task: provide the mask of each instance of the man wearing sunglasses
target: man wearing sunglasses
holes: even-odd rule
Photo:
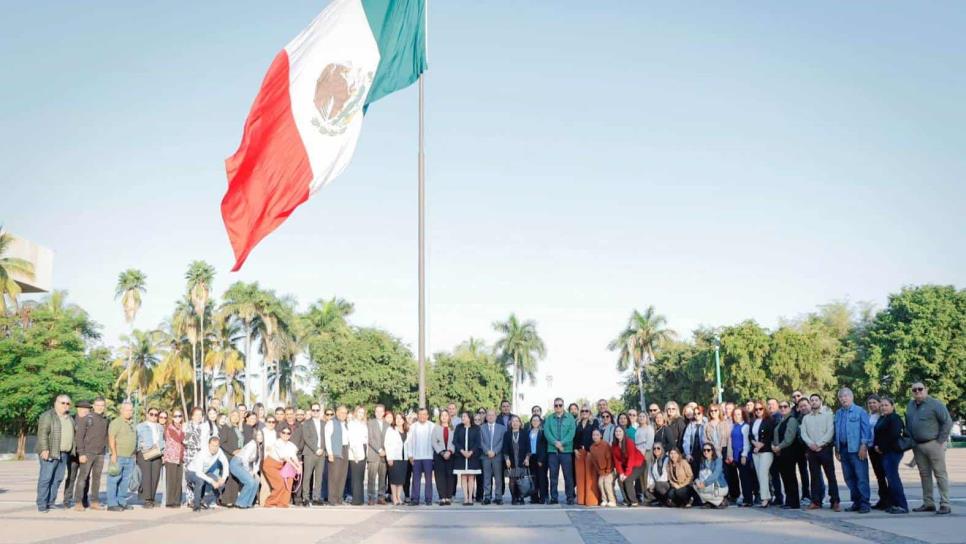
[[[564,408],[564,400],[558,397],[554,400],[553,413],[546,421],[544,432],[548,445],[548,463],[550,475],[550,504],[559,504],[558,486],[559,470],[563,470],[564,476],[566,500],[568,505],[573,505],[575,501],[575,495],[573,463],[573,443],[576,427],[574,419]]]
[[[785,500],[782,509],[800,509],[801,505],[799,495],[798,481],[796,474],[797,461],[799,456],[799,423],[792,411],[788,401],[780,401],[779,406],[781,417],[780,423],[775,427],[772,450],[776,457],[776,462],[785,492]]]
[[[70,396],[60,394],[55,400],[53,407],[41,414],[38,423],[36,450],[40,460],[40,470],[37,489],[36,504],[39,512],[45,513],[54,506],[59,488],[64,478],[66,469],[70,461],[70,455],[74,448],[74,423],[68,413],[71,403]]]
[[[952,426],[952,420],[945,405],[928,395],[928,390],[922,382],[917,382],[911,385],[912,398],[907,406],[906,417],[907,431],[916,444],[913,448],[914,458],[919,471],[923,496],[923,504],[912,511],[921,512],[934,511],[938,514],[943,515],[951,513],[949,493],[949,483],[945,457],[945,444],[949,439]],[[936,510],[933,492],[933,475],[939,487],[940,505]]]

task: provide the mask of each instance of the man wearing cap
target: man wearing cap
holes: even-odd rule
[[[79,458],[76,449],[76,430],[80,421],[90,413],[91,407],[91,403],[87,401],[81,401],[76,404],[76,413],[74,418],[75,436],[75,451],[71,453],[66,475],[64,490],[64,505],[66,509],[74,508],[75,504],[75,483],[77,479],[79,467]],[[78,496],[82,499],[78,504],[83,509],[87,502],[85,493]]]
[[[106,416],[106,400],[99,396],[91,403],[84,401],[78,402],[78,413],[75,419],[76,432],[75,441],[76,445],[77,469],[72,497],[81,500],[73,507],[78,511],[83,511],[85,507],[95,510],[103,510],[98,499],[108,433],[108,420]]]

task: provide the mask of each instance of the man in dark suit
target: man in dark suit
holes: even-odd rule
[[[511,403],[507,400],[502,400],[500,408],[500,413],[497,417],[496,422],[501,424],[505,429],[509,429],[511,420],[515,416],[511,412]]]
[[[486,421],[481,428],[481,440],[484,454],[482,458],[484,485],[484,505],[490,504],[491,501],[501,506],[504,488],[503,471],[504,464],[503,447],[503,442],[506,431],[506,427],[496,421],[497,419],[495,411],[491,409],[487,411]]]
[[[303,421],[298,430],[299,437],[295,442],[301,442],[302,446],[301,450],[303,458],[302,505],[308,507],[311,503],[319,506],[323,505],[322,496],[323,473],[325,464],[325,449],[323,412],[319,403],[312,403],[310,411],[310,417]]]
[[[374,417],[367,422],[368,444],[366,455],[367,459],[368,486],[367,491],[369,505],[385,505],[386,479],[387,470],[386,455],[384,447],[385,438],[389,425],[384,421],[385,411],[384,405],[378,403],[374,409]]]

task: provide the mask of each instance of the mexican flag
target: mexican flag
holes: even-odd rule
[[[236,259],[233,272],[240,268],[255,245],[276,228],[301,204],[342,172],[352,158],[361,130],[365,111],[372,102],[413,83],[426,68],[425,29],[425,0],[332,0],[313,22],[278,53],[265,76],[248,116],[239,148],[226,162],[228,189],[221,203],[222,215]]]

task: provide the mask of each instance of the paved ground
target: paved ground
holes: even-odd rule
[[[62,544],[85,542],[112,543],[195,542],[270,543],[282,538],[286,544],[303,542],[372,543],[525,543],[582,544],[677,542],[696,544],[731,542],[857,543],[862,542],[896,543],[917,542],[966,543],[966,449],[951,450],[948,457],[953,484],[953,515],[940,517],[928,513],[898,516],[876,513],[865,515],[821,511],[817,513],[731,508],[724,510],[644,508],[632,509],[610,509],[549,506],[497,507],[343,507],[238,510],[218,509],[196,513],[183,509],[136,509],[122,513],[94,512],[78,513],[59,509],[41,515],[33,505],[37,461],[0,463],[0,543],[48,542]],[[903,467],[903,476],[912,506],[918,506],[921,497],[917,471]]]

